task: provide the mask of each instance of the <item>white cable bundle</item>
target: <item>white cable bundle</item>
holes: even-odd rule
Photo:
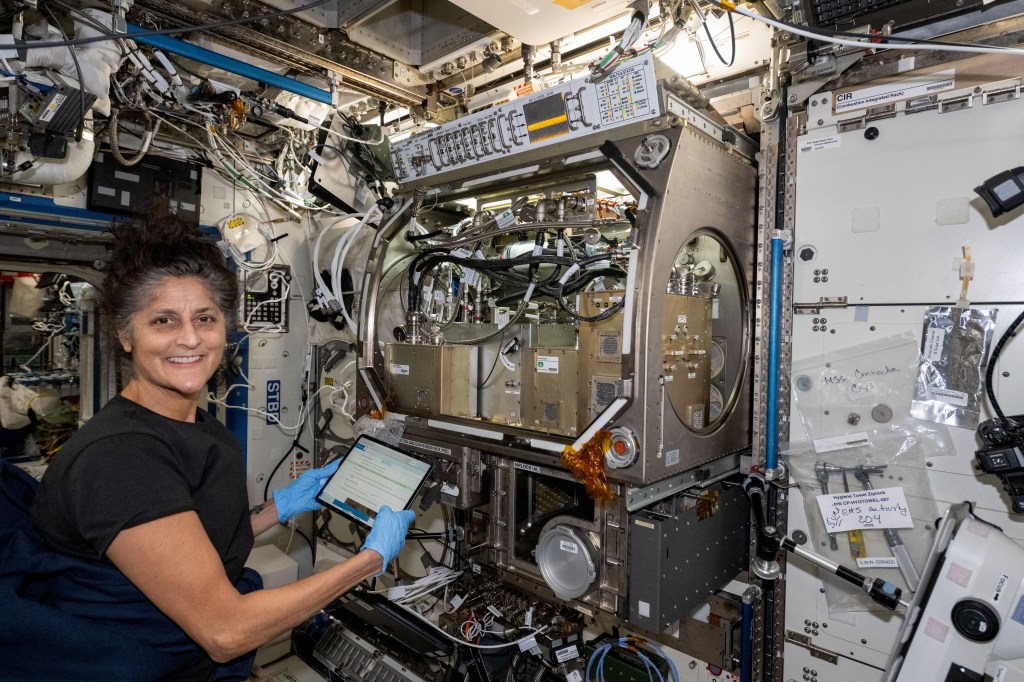
[[[408,585],[400,585],[387,589],[387,597],[393,602],[403,605],[410,605],[425,596],[452,583],[462,575],[462,571],[456,571],[447,567],[435,567],[425,576]]]

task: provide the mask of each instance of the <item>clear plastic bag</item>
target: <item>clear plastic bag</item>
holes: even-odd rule
[[[360,416],[353,425],[353,437],[357,438],[361,435],[367,435],[388,444],[398,446],[405,428],[405,422],[389,414],[386,414],[383,419],[376,419],[368,415]]]
[[[932,544],[937,510],[926,472],[924,452],[935,445],[927,442],[931,434],[905,434],[878,436],[871,447],[865,446],[844,450],[841,458],[819,454],[806,445],[794,447],[785,455],[792,476],[802,491],[807,520],[808,549],[861,573],[891,581],[902,589],[907,600],[919,586],[914,577],[923,569]],[[829,517],[822,507],[855,512],[858,518],[875,514],[871,505],[852,498],[870,491],[899,499],[905,513],[904,527],[883,529],[858,524],[853,531],[828,532],[826,521]],[[887,612],[867,595],[835,577],[821,572],[830,613],[869,611]],[[801,529],[790,527],[790,534]]]
[[[795,362],[792,369],[793,397],[801,423],[815,451],[822,454],[863,446],[871,446],[886,436],[887,448],[902,449],[898,437],[902,435],[922,439],[920,445],[927,448],[922,454],[926,457],[954,454],[955,449],[945,427],[914,418],[910,411],[918,368],[918,346],[912,334],[906,333]]]
[[[937,512],[926,471],[926,459],[956,452],[945,425],[915,419],[910,412],[919,365],[918,345],[912,334],[906,333],[794,362],[792,374],[794,410],[810,442],[791,445],[787,457],[791,473],[803,493],[812,550],[854,570],[891,580],[908,595],[917,588],[913,573],[923,567],[929,551]],[[830,576],[823,577],[830,612],[882,611],[869,597]],[[897,506],[902,510],[904,527],[894,528],[874,519]],[[832,515],[855,514],[838,523]],[[829,533],[826,520],[839,531]]]
[[[946,306],[929,308],[925,315],[922,348],[911,414],[918,419],[974,430],[978,427],[984,384],[984,375],[997,311]]]

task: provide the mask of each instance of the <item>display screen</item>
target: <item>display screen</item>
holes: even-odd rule
[[[364,435],[359,437],[338,469],[318,495],[319,501],[352,519],[371,527],[380,508],[386,505],[397,511],[409,507],[431,469],[431,464],[405,452]]]
[[[530,141],[535,142],[563,135],[567,135],[570,131],[567,111],[563,93],[558,93],[523,105],[523,112]]]

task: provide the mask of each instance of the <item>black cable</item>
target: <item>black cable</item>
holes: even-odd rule
[[[1004,346],[1013,335],[1016,329],[1024,319],[1024,312],[1021,312],[1014,321],[1010,324],[994,347],[988,365],[986,373],[986,390],[994,411],[1006,429],[1011,431],[1015,431],[1017,427],[1016,423],[1006,417],[998,404],[993,387],[993,379],[996,362]]]
[[[309,451],[300,444],[300,440],[302,436],[301,429],[295,438],[287,451],[276,464],[267,478],[263,494],[264,503],[269,497],[269,486],[274,476],[286,459],[290,456],[293,451],[297,448],[308,454]],[[300,406],[299,414],[304,414],[308,400],[308,396],[304,394]]]
[[[498,339],[499,347],[497,352],[496,352],[494,361],[488,373],[482,382],[481,382],[474,388],[479,389],[486,388],[490,379],[494,372],[498,363],[501,353],[501,346],[504,334],[500,334]]]
[[[263,501],[269,500],[269,486],[275,474],[284,462],[292,453],[297,446],[300,449],[304,452],[309,453],[306,449],[299,444],[300,434],[292,443],[288,450],[280,459],[274,467],[268,477],[267,477],[263,495]]]
[[[730,59],[726,61],[719,50],[711,34],[708,23],[705,17],[702,23],[710,44],[721,62],[727,67],[731,67],[734,62],[736,54],[736,42],[734,24],[732,12],[727,12],[732,49]]]
[[[107,41],[124,39],[129,40],[143,37],[159,35],[174,35],[183,33],[207,31],[224,27],[238,25],[264,19],[271,19],[298,13],[327,4],[330,0],[314,0],[314,2],[285,10],[239,18],[214,22],[206,24],[155,30],[146,30],[122,34],[111,34],[71,40],[59,41],[33,41],[18,45],[16,49],[37,49],[57,47],[69,47]]]
[[[69,48],[76,70],[78,77],[80,94],[79,97],[80,121],[76,131],[75,138],[76,143],[81,142],[84,130],[86,113],[85,102],[84,75],[75,49]],[[67,40],[68,35],[57,19],[55,15],[49,7],[44,5],[43,8],[46,12],[63,37]]]
[[[445,233],[445,230],[443,228],[420,235],[414,235],[411,233],[406,233],[406,240],[413,243],[429,239]]]

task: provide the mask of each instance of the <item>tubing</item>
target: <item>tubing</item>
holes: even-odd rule
[[[740,661],[740,682],[752,682],[752,635],[753,603],[747,603],[745,599],[742,605],[742,627]]]
[[[169,36],[161,35],[150,35],[140,36],[132,35],[146,30],[138,26],[129,24],[126,38],[155,47],[165,52],[175,54],[230,73],[248,78],[270,86],[279,88],[328,105],[333,104],[331,93],[241,61]]]
[[[779,360],[781,340],[782,292],[783,268],[783,238],[773,238],[771,245],[771,269],[770,273],[769,346],[766,411],[767,415],[765,467],[768,472],[777,468],[778,446],[778,405],[779,383]]]

